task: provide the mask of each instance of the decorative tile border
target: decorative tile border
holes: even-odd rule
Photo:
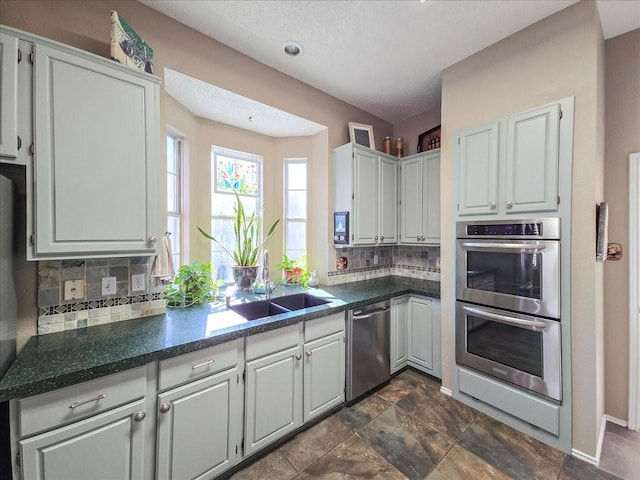
[[[38,334],[45,334],[87,327],[154,315],[166,313],[166,293],[147,294],[125,297],[107,299],[46,307],[40,307],[38,321]]]

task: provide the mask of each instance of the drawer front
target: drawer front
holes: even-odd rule
[[[159,365],[159,388],[161,391],[223,370],[237,365],[239,356],[238,351],[241,340],[235,340],[226,343],[203,349],[161,361]]]
[[[305,342],[312,341],[337,332],[344,331],[345,327],[345,312],[336,314],[319,318],[305,322],[305,329],[304,336]]]
[[[250,336],[246,338],[246,348],[245,352],[247,361],[287,349],[291,347],[297,346],[301,343],[302,323],[298,323],[290,326],[279,328],[262,333]]]
[[[33,434],[73,422],[102,412],[145,396],[146,392],[146,367],[143,366],[61,389],[24,399],[19,401],[20,419],[20,437],[24,438]]]

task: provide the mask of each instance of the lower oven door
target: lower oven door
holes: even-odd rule
[[[554,400],[562,402],[561,361],[561,326],[559,321],[519,314],[493,308],[460,302],[456,302],[456,362],[460,365],[467,366]]]

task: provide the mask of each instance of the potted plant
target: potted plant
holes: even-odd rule
[[[286,285],[297,285],[301,284],[306,287],[309,277],[309,272],[307,271],[304,259],[301,262],[290,258],[285,254],[283,254],[282,262],[275,267],[283,270],[283,283]]]
[[[232,266],[232,270],[235,282],[237,286],[245,288],[250,288],[257,277],[258,267],[257,263],[260,251],[265,242],[270,238],[279,222],[278,218],[268,230],[262,242],[260,242],[260,225],[259,218],[254,211],[251,215],[247,215],[244,208],[241,199],[235,191],[236,203],[234,207],[235,216],[234,221],[235,247],[234,251],[230,251],[218,240],[199,227],[197,227],[201,234],[208,239],[217,243],[235,261],[236,265]]]
[[[174,307],[187,307],[194,304],[211,302],[215,300],[219,291],[220,287],[224,285],[223,280],[213,280],[213,274],[215,273],[210,264],[200,264],[194,262],[188,265],[183,265],[179,267],[173,281],[167,285],[166,291],[167,297],[167,306]]]

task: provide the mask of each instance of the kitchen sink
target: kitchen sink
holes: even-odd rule
[[[301,294],[287,295],[282,297],[274,298],[271,302],[290,310],[297,310],[327,304],[329,301],[304,293],[299,293]]]
[[[228,306],[231,310],[237,313],[244,318],[248,320],[252,320],[288,312],[291,310],[274,303],[268,300],[261,300],[263,301],[258,301]]]
[[[235,312],[247,320],[252,320],[297,310],[323,305],[330,302],[327,300],[321,299],[305,293],[289,295],[269,300],[264,300],[238,304],[229,306],[229,309]]]

